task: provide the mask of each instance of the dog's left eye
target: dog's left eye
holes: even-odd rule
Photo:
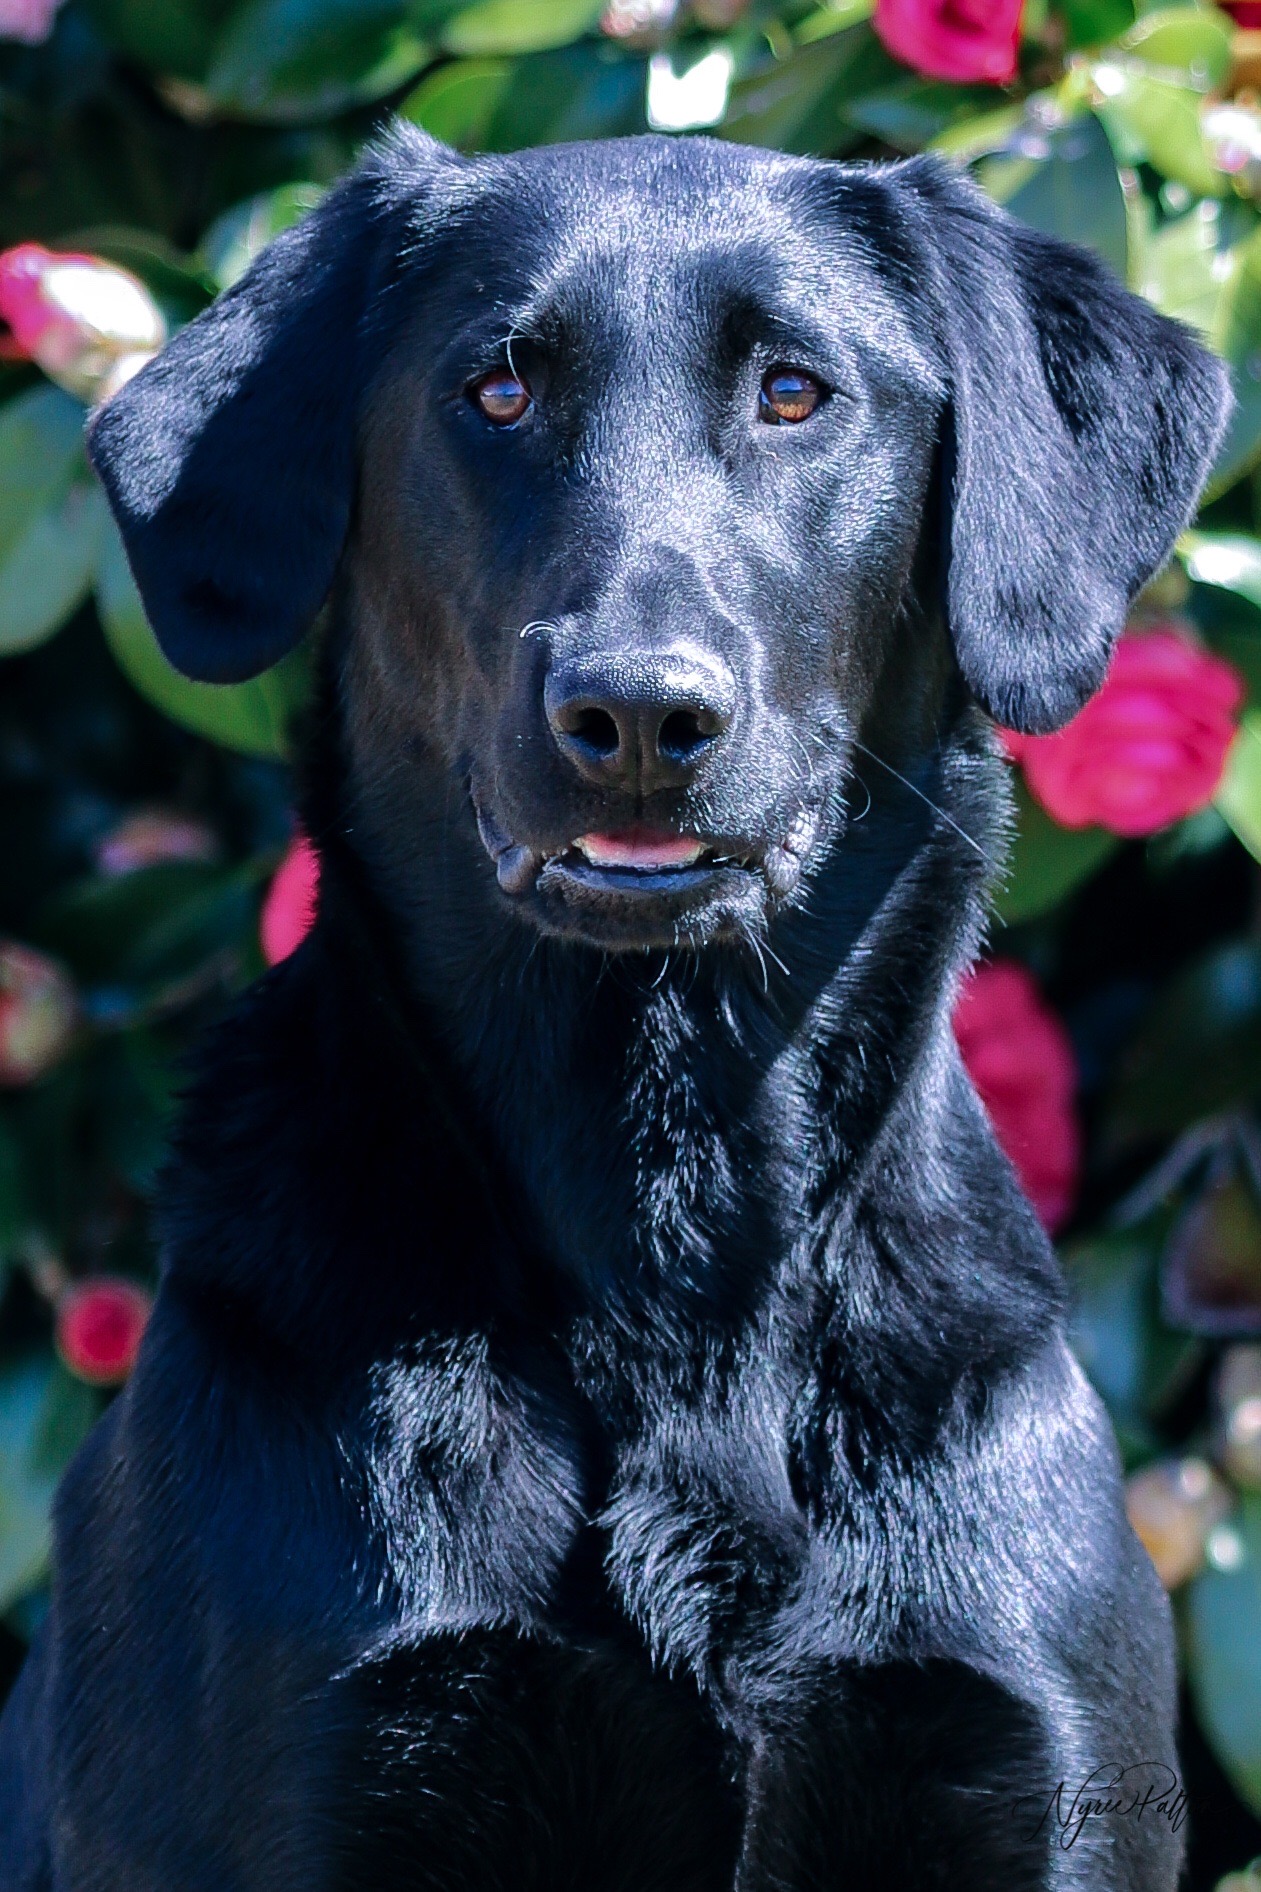
[[[470,391],[474,401],[484,415],[496,426],[505,427],[512,426],[522,419],[531,405],[532,397],[527,385],[509,369],[493,371],[476,382]]]
[[[824,397],[824,388],[813,376],[799,369],[778,367],[766,373],[761,385],[759,406],[761,420],[773,425],[798,423],[806,419],[817,409]]]

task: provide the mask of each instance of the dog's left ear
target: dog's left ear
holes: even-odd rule
[[[150,622],[169,661],[190,677],[211,682],[234,682],[260,673],[293,647],[313,622],[329,590],[347,532],[354,490],[355,424],[362,389],[385,344],[391,281],[419,202],[427,199],[438,173],[462,162],[446,148],[405,126],[366,158],[305,220],[269,245],[241,278],[96,413],[88,432],[89,457],[106,488]]]
[[[947,609],[957,660],[972,692],[998,721],[1023,732],[1040,733],[1067,722],[1098,686],[1134,595],[1166,559],[1207,478],[1232,403],[1226,371],[1186,330],[1125,289],[1091,253],[1024,227],[938,161],[919,159],[886,174],[912,212],[935,286],[936,321],[947,356],[950,390],[942,457],[947,516]]]

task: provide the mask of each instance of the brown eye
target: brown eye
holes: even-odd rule
[[[762,420],[771,424],[798,423],[809,417],[822,402],[824,390],[811,375],[797,369],[775,368],[763,378],[760,394],[760,413]]]
[[[483,377],[472,389],[473,398],[485,416],[497,426],[506,427],[520,421],[530,407],[532,398],[526,385],[508,369],[494,371]]]

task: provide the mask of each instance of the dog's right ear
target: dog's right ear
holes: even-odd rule
[[[95,414],[88,431],[88,454],[107,491],[150,622],[168,659],[189,677],[212,682],[242,681],[273,664],[302,638],[326,598],[344,542],[353,498],[355,417],[365,380],[383,345],[384,296],[404,242],[407,219],[439,170],[460,164],[454,152],[405,127],[335,188],[303,222],[274,240],[243,276]]]

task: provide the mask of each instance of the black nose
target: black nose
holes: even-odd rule
[[[678,647],[661,651],[605,650],[561,658],[550,670],[544,688],[544,707],[559,750],[588,781],[645,795],[662,788],[684,786],[731,726],[736,706],[736,680],[726,663],[709,653]]]

